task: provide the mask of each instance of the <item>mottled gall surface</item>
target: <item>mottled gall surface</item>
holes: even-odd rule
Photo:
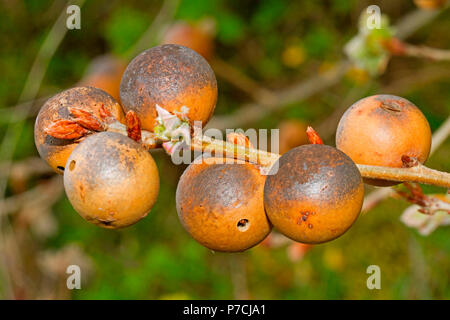
[[[151,155],[140,144],[121,134],[112,132],[102,132],[88,137],[74,149],[68,160],[64,176],[64,185],[66,193],[75,210],[87,221],[102,227],[114,229],[130,226],[146,216],[156,201],[159,190],[159,174],[155,163]]]
[[[178,215],[183,226],[194,239],[209,249],[226,252],[234,252],[243,251],[252,247],[262,241],[270,233],[271,227],[264,211],[263,198],[263,191],[265,179],[253,165],[240,161],[231,164],[217,163],[223,159],[209,158],[203,161],[198,159],[187,168],[180,179],[176,194],[176,202]]]
[[[178,111],[184,106],[189,107],[188,118],[192,121],[201,121],[205,125],[212,116],[217,100],[217,82],[213,71],[205,59],[193,50],[179,45],[168,44],[159,46],[146,50],[131,61],[124,74],[121,83],[120,95],[122,104],[126,112],[130,110],[135,111],[142,123],[143,129],[152,131],[156,123],[157,112],[155,107],[156,103],[161,107],[171,112]]]
[[[349,157],[342,152],[332,147],[325,145],[303,145],[289,151],[279,159],[279,168],[276,174],[267,176],[264,189],[264,201],[266,212],[274,227],[286,236],[298,242],[314,244],[332,240],[340,236],[348,230],[358,217],[363,203],[364,189],[361,176],[356,166]]]
[[[91,113],[98,118],[101,119],[99,111],[102,105],[119,121],[123,121],[124,117],[121,107],[109,94],[97,88],[89,87],[76,87],[64,91],[50,98],[42,107],[36,119],[34,131],[35,144],[40,155],[57,173],[62,174],[64,170],[68,157],[77,144],[75,140],[58,139],[50,136],[45,133],[45,129],[55,120],[71,120],[72,118],[68,108],[73,107],[82,109]]]
[[[427,120],[420,110],[411,102],[401,97],[390,95],[375,95],[360,100],[354,104],[345,112],[338,125],[336,137],[336,144],[337,148],[347,154],[355,163],[359,164],[394,167],[402,167],[402,155],[417,158],[422,164],[427,160],[431,146],[431,131]],[[377,185],[391,185],[396,183],[374,180],[367,180],[366,182]]]

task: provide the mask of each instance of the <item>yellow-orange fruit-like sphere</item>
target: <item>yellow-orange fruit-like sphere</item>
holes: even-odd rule
[[[115,100],[120,101],[120,85],[122,77],[127,65],[125,62],[118,58],[108,55],[103,55],[94,59],[90,64],[83,79],[80,82],[80,86],[89,86],[101,89],[111,95]]]
[[[159,175],[155,162],[147,150],[135,141],[118,133],[110,132],[102,132],[88,137],[74,149],[68,160],[64,176],[64,185],[66,193],[75,210],[87,221],[102,227],[114,229],[130,226],[146,216],[156,201],[159,190]]]
[[[201,121],[204,126],[212,116],[217,100],[217,82],[213,71],[205,59],[193,50],[185,47],[173,44],[168,44],[151,48],[145,51],[132,60],[124,73],[121,83],[120,95],[122,104],[126,112],[134,110],[140,119],[144,129],[152,131],[156,123],[157,113],[156,104],[170,112],[181,111],[183,106],[189,108],[188,117],[190,121]]]
[[[107,93],[97,88],[89,87],[76,87],[64,91],[47,100],[40,110],[35,122],[34,133],[35,143],[40,156],[43,159],[60,175],[64,172],[65,165],[70,154],[77,144],[75,140],[58,139],[46,134],[45,130],[56,120],[72,120],[68,107],[73,107],[82,109],[91,113],[99,119],[101,119],[99,111],[103,105],[118,121],[123,121],[123,112],[118,102]]]
[[[271,227],[264,211],[263,196],[264,183],[265,179],[253,165],[240,161],[233,163],[219,163],[223,159],[208,158],[204,160],[198,159],[187,168],[180,179],[176,194],[176,202],[179,219],[184,227],[193,238],[201,244],[210,249],[225,252],[238,252],[251,248],[260,242],[269,234]]]
[[[212,37],[208,33],[204,31],[199,27],[194,26],[186,22],[178,22],[173,25],[168,29],[163,38],[162,43],[165,44],[176,44],[184,46],[189,48],[195,51],[201,55],[208,60],[212,57],[214,49],[214,45]]]
[[[343,115],[338,126],[336,136],[336,147],[348,155],[355,163],[369,165],[395,167],[402,167],[402,155],[417,158],[422,164],[427,160],[431,146],[431,131],[427,120],[420,110],[411,102],[403,98],[391,95],[374,95],[360,100],[351,106]],[[377,185],[391,185],[395,183],[371,179],[364,182]]]
[[[286,152],[278,161],[278,170],[275,174],[267,176],[264,189],[264,200],[266,212],[274,227],[284,235],[298,242],[314,244],[330,241],[344,234],[352,225],[359,215],[362,206],[364,194],[364,188],[359,170],[350,158],[340,151],[332,147],[324,145],[304,145]]]

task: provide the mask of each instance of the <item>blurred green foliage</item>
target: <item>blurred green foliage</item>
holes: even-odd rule
[[[450,241],[448,228],[441,228],[426,238],[401,223],[398,216],[409,205],[401,200],[388,199],[365,215],[341,238],[330,243],[316,246],[300,261],[290,261],[285,247],[270,249],[260,246],[240,254],[213,253],[191,240],[178,221],[175,205],[175,191],[178,178],[184,168],[173,166],[164,154],[156,152],[155,156],[161,175],[161,189],[157,204],[147,218],[128,229],[116,231],[104,230],[85,222],[73,209],[64,195],[52,209],[58,223],[58,232],[47,240],[36,240],[37,251],[61,248],[68,244],[77,243],[93,263],[93,272],[73,294],[75,299],[184,299],[227,299],[238,298],[277,299],[382,299],[450,298]],[[343,45],[357,33],[358,16],[365,6],[357,1],[300,1],[276,0],[258,1],[244,0],[236,1],[182,0],[174,16],[175,20],[197,21],[210,16],[216,21],[216,55],[267,87],[274,90],[288,86],[336,64],[343,55]],[[131,48],[154,19],[161,5],[160,1],[115,1],[100,0],[88,2],[82,10],[82,29],[69,32],[51,61],[39,94],[45,96],[72,86],[79,80],[90,61],[98,55],[110,52],[122,57]],[[396,58],[391,61],[385,74],[376,79],[361,80],[349,75],[338,85],[307,100],[281,108],[252,126],[263,128],[275,128],[282,119],[296,118],[315,123],[327,118],[353,89],[366,86],[355,100],[386,89],[410,99],[421,108],[434,131],[450,114],[449,75],[427,82],[434,64],[449,68],[448,64],[416,59]],[[3,78],[0,84],[0,105],[6,111],[1,113],[0,131],[4,133],[11,108],[16,103],[36,54],[55,18],[64,8],[62,1],[13,1],[0,3],[0,68]],[[449,10],[415,34],[409,41],[442,48],[450,48],[450,15]],[[219,99],[215,115],[230,114],[250,98],[219,77]],[[37,155],[33,142],[33,117],[27,121],[14,160]],[[414,8],[412,1],[375,1],[394,21]],[[446,141],[429,161],[429,165],[437,169],[450,171],[450,142]],[[373,264],[380,265],[382,272],[382,290],[368,290],[366,268]],[[296,66],[286,65],[282,58],[284,50],[292,45],[302,48],[306,57]],[[444,192],[440,188],[426,187],[425,192]],[[0,279],[0,298],[4,286]]]
[[[111,51],[112,51],[118,54],[123,54],[138,40],[140,36],[146,29],[148,25],[148,16],[144,13],[125,6],[121,6],[112,13],[105,26],[104,37],[111,46]]]

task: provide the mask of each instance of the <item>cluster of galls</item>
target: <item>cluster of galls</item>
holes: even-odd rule
[[[119,133],[104,131],[110,118],[121,123],[126,124],[124,112],[134,111],[140,120],[142,128],[151,132],[157,124],[156,103],[171,112],[180,111],[183,106],[190,106],[188,116],[191,121],[201,121],[205,124],[213,114],[217,98],[217,83],[213,72],[208,63],[198,54],[192,50],[178,45],[164,45],[147,50],[132,60],[123,74],[120,90],[121,105],[112,97],[102,90],[91,87],[76,87],[62,92],[49,99],[41,109],[35,123],[35,142],[40,155],[58,174],[64,174],[64,184],[66,193],[73,206],[80,215],[88,221],[106,228],[121,228],[135,223],[146,216],[156,201],[159,189],[159,174],[155,163],[149,152],[139,143]],[[97,125],[75,120],[74,111],[87,114]],[[57,127],[64,124],[64,131]]]
[[[364,192],[363,180],[355,163],[395,167],[402,167],[401,157],[405,155],[416,158],[422,163],[427,159],[431,143],[431,134],[428,122],[416,106],[399,96],[377,95],[360,100],[348,109],[339,123],[336,140],[337,148],[319,144],[304,145],[293,149],[282,155],[276,163],[278,169],[275,174],[264,176],[256,166],[248,162],[218,158],[199,158],[192,163],[181,176],[176,193],[177,212],[182,224],[194,239],[212,250],[231,252],[243,251],[259,243],[270,233],[272,226],[291,239],[305,243],[322,243],[337,238],[347,231],[358,217],[363,203]],[[87,111],[96,119],[105,119],[105,113],[119,122],[124,122],[123,111],[134,111],[142,122],[142,129],[153,131],[157,122],[156,104],[171,112],[180,112],[183,106],[189,106],[188,121],[201,121],[205,125],[213,113],[217,98],[217,86],[214,74],[207,62],[194,51],[178,45],[164,45],[144,51],[129,64],[122,78],[120,96],[122,107],[110,96],[98,89],[84,87],[67,90],[52,98],[44,105],[36,121],[35,138],[40,155],[58,172],[64,174],[65,190],[76,211],[88,221],[107,228],[125,227],[138,221],[148,213],[156,200],[159,187],[158,171],[152,157],[140,143],[118,133],[89,129],[81,138],[69,131],[68,138],[49,136],[47,128],[56,120],[72,121],[74,107]],[[383,181],[364,181],[376,185],[393,184]]]

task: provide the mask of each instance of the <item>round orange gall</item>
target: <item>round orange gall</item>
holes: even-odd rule
[[[214,112],[217,99],[217,82],[213,71],[205,59],[193,50],[179,45],[168,44],[151,48],[145,51],[132,60],[128,66],[122,78],[120,91],[121,101],[125,111],[134,110],[138,116],[144,129],[152,131],[156,123],[157,113],[156,104],[170,112],[181,111],[184,106],[189,108],[188,117],[191,122],[201,121],[204,127]]]
[[[265,179],[253,165],[238,160],[233,163],[221,163],[223,159],[213,158],[195,160],[185,171],[181,177],[176,191],[176,202],[179,219],[186,230],[194,239],[204,246],[212,250],[226,252],[236,252],[243,251],[252,247],[259,243],[269,234],[271,227],[264,210],[263,197],[263,191]]]
[[[275,174],[267,176],[264,189],[264,201],[266,212],[273,226],[280,232],[293,240],[304,243],[315,244],[330,241],[344,234],[352,225],[358,217],[362,206],[364,194],[364,187],[360,173],[353,161],[341,151],[329,146],[316,144],[299,146],[282,155],[278,161],[278,170]]]
[[[402,156],[405,155],[416,158],[422,163],[427,160],[431,146],[431,131],[427,120],[420,110],[411,102],[401,97],[390,95],[374,95],[360,100],[351,106],[343,115],[338,126],[336,136],[336,147],[348,155],[357,164],[394,167],[402,167]],[[381,186],[396,184],[391,182],[369,179],[364,179],[367,183]]]
[[[73,151],[68,159],[64,176],[64,185],[66,193],[75,210],[86,220],[101,227],[113,229],[130,226],[146,216],[156,202],[159,190],[159,175],[155,162],[147,150],[139,144],[131,139],[118,133],[110,132],[102,132],[90,136],[80,143]]]
[[[77,142],[73,140],[57,139],[46,134],[45,130],[54,120],[70,120],[71,117],[67,107],[76,107],[88,111],[101,120],[99,112],[102,105],[119,121],[123,121],[124,117],[121,107],[109,94],[97,88],[89,87],[76,87],[64,91],[47,100],[40,110],[35,123],[34,132],[35,144],[41,158],[45,160],[57,173],[62,174],[64,171],[65,165],[70,154],[77,144]]]
[[[438,9],[443,8],[448,0],[414,0],[414,2],[417,6],[418,7],[425,10],[434,10]]]
[[[80,86],[89,86],[101,89],[111,95],[115,100],[120,102],[120,85],[122,76],[127,66],[125,62],[118,58],[108,55],[103,55],[94,59],[90,64],[83,79],[80,82]]]
[[[163,38],[162,43],[165,44],[175,44],[187,47],[195,51],[201,55],[207,60],[211,59],[214,49],[214,45],[212,37],[208,33],[204,31],[199,27],[197,27],[185,22],[178,22],[173,25],[168,29]]]
[[[299,120],[292,119],[290,120],[286,120],[279,124],[279,153],[283,154],[295,147],[305,144],[308,144],[308,138],[306,134],[307,126],[305,123]]]

